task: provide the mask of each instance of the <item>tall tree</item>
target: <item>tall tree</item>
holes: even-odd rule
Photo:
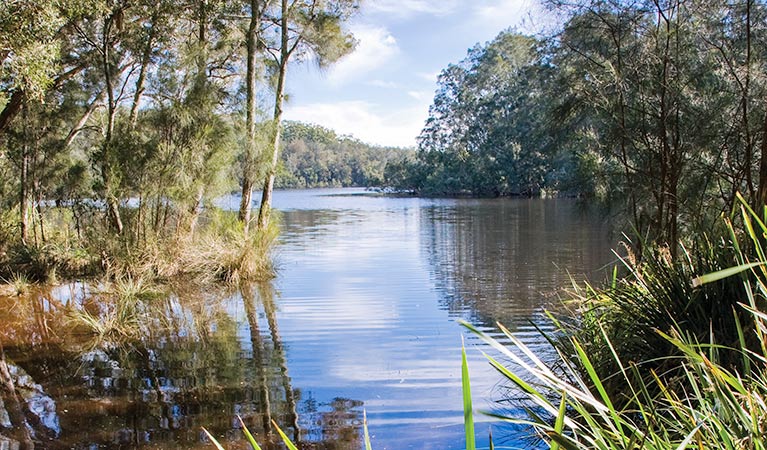
[[[343,22],[359,8],[358,0],[281,0],[275,16],[271,18],[272,25],[279,28],[279,40],[268,44],[267,49],[274,60],[276,81],[274,93],[274,105],[269,153],[270,153],[258,219],[258,229],[264,229],[268,225],[271,206],[271,199],[276,173],[281,137],[281,123],[283,111],[284,93],[288,67],[291,58],[304,58],[312,54],[320,67],[327,66],[353,50],[355,43],[353,36],[342,28]]]
[[[537,195],[545,188],[553,188],[554,184],[547,178],[553,166],[550,132],[546,127],[546,89],[551,70],[542,58],[540,43],[537,39],[514,32],[503,32],[486,45],[472,48],[464,60],[445,69],[439,77],[438,88],[425,126],[419,138],[419,162],[427,167],[428,177],[421,182],[420,192],[444,195],[467,193],[485,196],[512,195]]]
[[[258,83],[260,79],[261,71],[257,60],[261,54],[263,44],[261,38],[263,16],[272,2],[268,0],[250,0],[249,21],[246,33],[246,102],[246,140],[243,161],[243,174],[241,202],[239,212],[239,218],[243,222],[245,235],[248,235],[251,219],[251,209],[253,188],[257,174],[256,167],[258,152],[257,121],[258,106],[257,101]]]

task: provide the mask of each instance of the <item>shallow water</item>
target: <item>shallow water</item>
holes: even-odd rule
[[[275,208],[281,211],[282,233],[277,253],[278,277],[272,282],[255,285],[240,292],[202,292],[178,287],[173,294],[146,302],[144,329],[139,339],[111,343],[57,339],[52,324],[70,303],[87,310],[98,307],[91,288],[75,284],[35,294],[26,306],[7,299],[0,307],[3,344],[9,361],[39,386],[39,392],[29,389],[29,400],[47,405],[48,436],[39,435],[43,448],[209,448],[199,428],[204,426],[223,439],[227,448],[245,448],[235,418],[239,413],[254,431],[263,432],[272,419],[303,443],[301,448],[362,449],[362,411],[366,410],[374,449],[458,449],[464,446],[460,369],[461,335],[465,335],[476,408],[503,409],[504,388],[479,351],[486,348],[456,323],[461,318],[489,331],[499,320],[544,356],[551,353],[534,327],[548,328],[542,309],[556,305],[555,291],[573,279],[602,279],[612,258],[606,226],[598,216],[582,212],[574,200],[468,199],[459,200],[373,197],[355,189],[276,192]],[[524,437],[526,430],[512,429],[478,416],[478,445],[487,445],[488,427],[492,427],[496,448],[523,448],[531,442]],[[223,199],[222,204],[236,205],[239,199]]]

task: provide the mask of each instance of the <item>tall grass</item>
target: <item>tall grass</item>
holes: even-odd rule
[[[558,321],[562,335],[554,344],[558,357],[555,361],[542,361],[530,348],[499,324],[501,330],[512,345],[507,346],[469,324],[463,324],[514,365],[507,366],[489,354],[487,359],[507,381],[523,393],[528,405],[526,414],[518,416],[497,415],[501,420],[531,426],[551,448],[576,449],[767,449],[767,314],[764,307],[767,296],[767,260],[762,246],[767,235],[766,222],[743,202],[739,212],[743,232],[726,221],[727,235],[706,252],[685,250],[682,261],[674,261],[662,250],[641,261],[624,259],[629,274],[622,280],[616,279],[602,290],[588,286],[577,292],[578,317],[570,321]],[[692,275],[701,267],[719,269],[701,276]],[[731,267],[720,267],[729,261]]]
[[[729,222],[724,235],[716,239],[701,238],[681,247],[680,257],[674,259],[667,248],[646,248],[640,258],[630,253],[620,258],[624,275],[599,288],[589,285],[577,286],[569,292],[568,313],[554,317],[563,338],[558,343],[564,353],[573,356],[572,363],[579,364],[578,349],[571,337],[575,338],[585,354],[589,355],[594,371],[615,403],[621,407],[633,402],[633,393],[625,388],[626,377],[634,384],[641,383],[655,395],[663,389],[675,389],[676,381],[685,379],[679,360],[685,353],[662,334],[677,333],[690,343],[705,343],[710,345],[710,352],[716,353],[716,362],[729,369],[742,370],[746,367],[739,348],[758,350],[759,340],[753,332],[753,318],[741,303],[761,302],[744,287],[745,279],[755,280],[755,275],[741,272],[740,276],[723,278],[714,283],[699,284],[695,282],[697,275],[721,271],[742,264],[747,257],[737,238],[743,239]],[[622,375],[622,365],[633,363],[637,368]],[[655,375],[665,381],[662,387],[653,381]]]
[[[274,268],[272,258],[272,250],[279,234],[279,224],[278,217],[275,213],[267,228],[263,230],[251,229],[247,236],[244,232],[242,224],[238,222],[233,214],[218,214],[211,217],[209,224],[196,245],[189,247],[191,253],[187,253],[182,259],[190,270],[203,274],[210,274],[219,279],[236,284],[246,281],[254,281],[268,279],[274,277]]]
[[[70,216],[56,215],[57,222],[48,224],[45,238],[22,242],[19,236],[6,230],[4,218],[0,216],[0,276],[7,279],[18,272],[34,282],[49,282],[55,275],[69,279],[87,278],[101,276],[113,280],[128,277],[140,277],[164,280],[190,275],[198,280],[211,281],[222,280],[236,282],[272,278],[274,273],[271,258],[271,251],[278,234],[278,224],[274,220],[266,230],[253,231],[246,236],[234,213],[210,208],[200,218],[200,225],[191,232],[182,217],[168,222],[177,224],[156,230],[139,224],[119,235],[107,228],[95,226],[73,233]],[[1,239],[8,235],[7,241]]]

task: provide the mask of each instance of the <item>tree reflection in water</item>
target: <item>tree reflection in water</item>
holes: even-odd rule
[[[82,335],[72,318],[72,310],[108,311],[109,296],[81,290],[81,296],[42,291],[24,298],[0,299],[0,380],[3,384],[0,417],[0,439],[12,446],[34,438],[34,448],[211,448],[201,434],[202,425],[221,438],[227,448],[247,448],[235,416],[240,415],[266,448],[277,448],[277,439],[270,433],[273,419],[304,449],[360,449],[361,402],[339,398],[328,404],[319,404],[309,395],[304,400],[289,378],[286,348],[280,336],[274,288],[269,282],[243,286],[238,292],[210,292],[205,289],[181,290],[156,298],[134,299],[141,318],[141,332],[127,338],[108,335],[94,341],[91,336]],[[18,382],[22,373],[41,387],[37,397],[50,398],[58,430],[46,430],[36,414],[31,394],[21,392]],[[15,375],[3,375],[2,367],[19,367]],[[14,404],[13,394],[20,394]]]

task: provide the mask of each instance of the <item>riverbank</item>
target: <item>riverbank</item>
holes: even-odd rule
[[[162,227],[158,233],[139,225],[127,229],[119,235],[108,227],[94,227],[83,229],[71,220],[67,209],[48,211],[48,216],[56,219],[40,225],[40,232],[24,242],[16,236],[3,242],[0,254],[0,280],[3,292],[18,293],[31,283],[52,283],[71,280],[96,280],[143,279],[157,284],[179,277],[194,277],[201,281],[214,281],[234,282],[270,278],[274,276],[271,253],[279,232],[279,223],[272,223],[266,230],[254,230],[246,235],[233,212],[208,210],[191,224],[184,224],[179,219],[174,225]],[[127,210],[135,215],[139,211]]]

